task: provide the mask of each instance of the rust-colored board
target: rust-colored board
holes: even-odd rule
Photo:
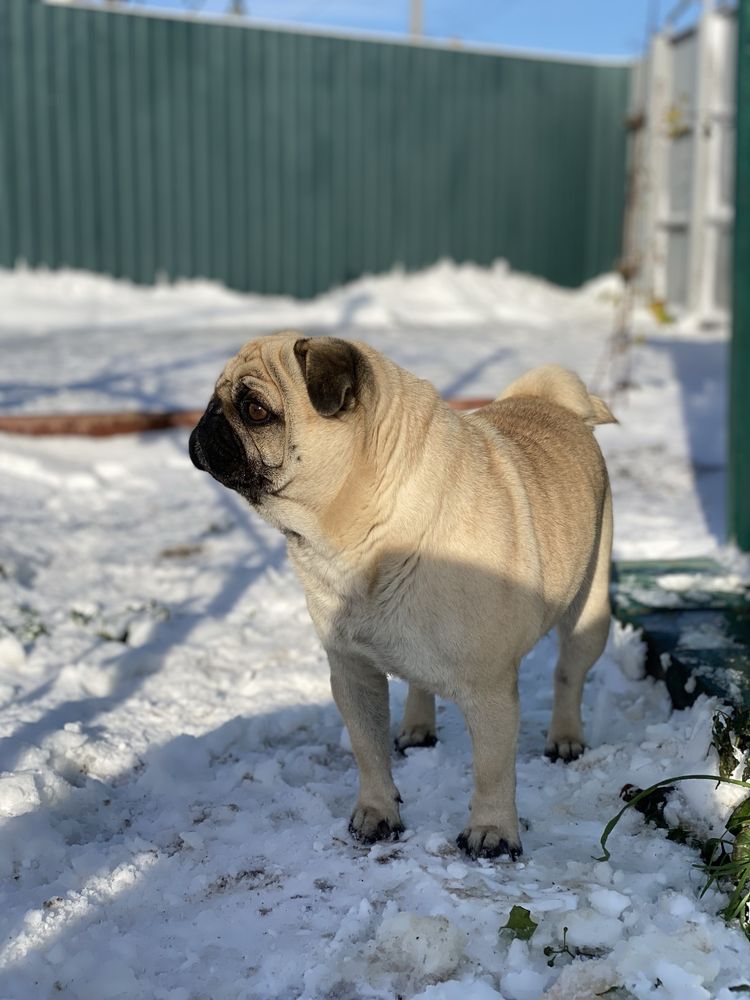
[[[178,411],[143,413],[136,412],[114,413],[84,413],[45,415],[0,415],[0,432],[36,436],[79,436],[100,437],[192,426],[200,419],[202,411]]]
[[[182,411],[158,412],[82,413],[46,415],[0,415],[0,432],[20,435],[43,436],[76,436],[103,437],[182,427],[194,427],[202,416],[203,410],[186,410]],[[449,401],[449,405],[458,410],[472,410],[488,404],[491,399],[464,399]]]

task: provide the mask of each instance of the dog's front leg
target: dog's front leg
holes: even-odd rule
[[[473,857],[493,858],[506,853],[513,861],[522,854],[515,800],[515,772],[519,709],[515,669],[501,690],[475,691],[461,703],[473,743],[473,763],[475,786],[471,804],[469,823],[456,840],[459,846]]]
[[[360,791],[349,825],[350,831],[357,840],[367,843],[398,836],[404,829],[399,814],[400,796],[391,776],[390,755],[388,683],[386,677],[364,658],[356,655],[345,655],[329,652],[332,693],[347,728],[359,771]]]

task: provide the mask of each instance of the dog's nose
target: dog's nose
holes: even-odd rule
[[[195,467],[202,471],[208,471],[199,441],[196,427],[192,432],[189,439],[189,455],[192,462]]]

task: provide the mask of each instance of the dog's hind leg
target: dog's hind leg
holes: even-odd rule
[[[554,677],[554,700],[552,717],[544,753],[552,759],[573,760],[580,756],[584,748],[581,718],[581,705],[583,686],[587,672],[604,650],[609,632],[611,614],[609,592],[612,533],[612,508],[610,492],[608,488],[604,501],[602,521],[598,547],[594,556],[592,569],[582,591],[558,625],[559,655]]]
[[[409,686],[403,718],[398,736],[395,741],[395,749],[402,753],[409,747],[433,747],[437,741],[436,732],[436,721],[435,698],[433,694],[412,683]]]

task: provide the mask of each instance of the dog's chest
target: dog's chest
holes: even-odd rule
[[[366,599],[354,599],[342,607],[334,622],[332,637],[333,646],[344,655],[348,653],[365,657],[382,672],[416,684],[446,697],[456,697],[451,679],[456,677],[455,663],[435,637],[424,629],[423,622],[406,601],[399,606],[394,602],[384,603]]]
[[[308,607],[317,631],[326,649],[344,657],[348,654],[366,658],[380,670],[450,697],[454,695],[450,678],[455,675],[454,652],[441,641],[441,630],[426,618],[421,604],[420,581],[417,567],[410,557],[405,557],[389,572],[380,576],[376,582],[339,572],[332,564],[305,557],[293,560],[306,592]]]

